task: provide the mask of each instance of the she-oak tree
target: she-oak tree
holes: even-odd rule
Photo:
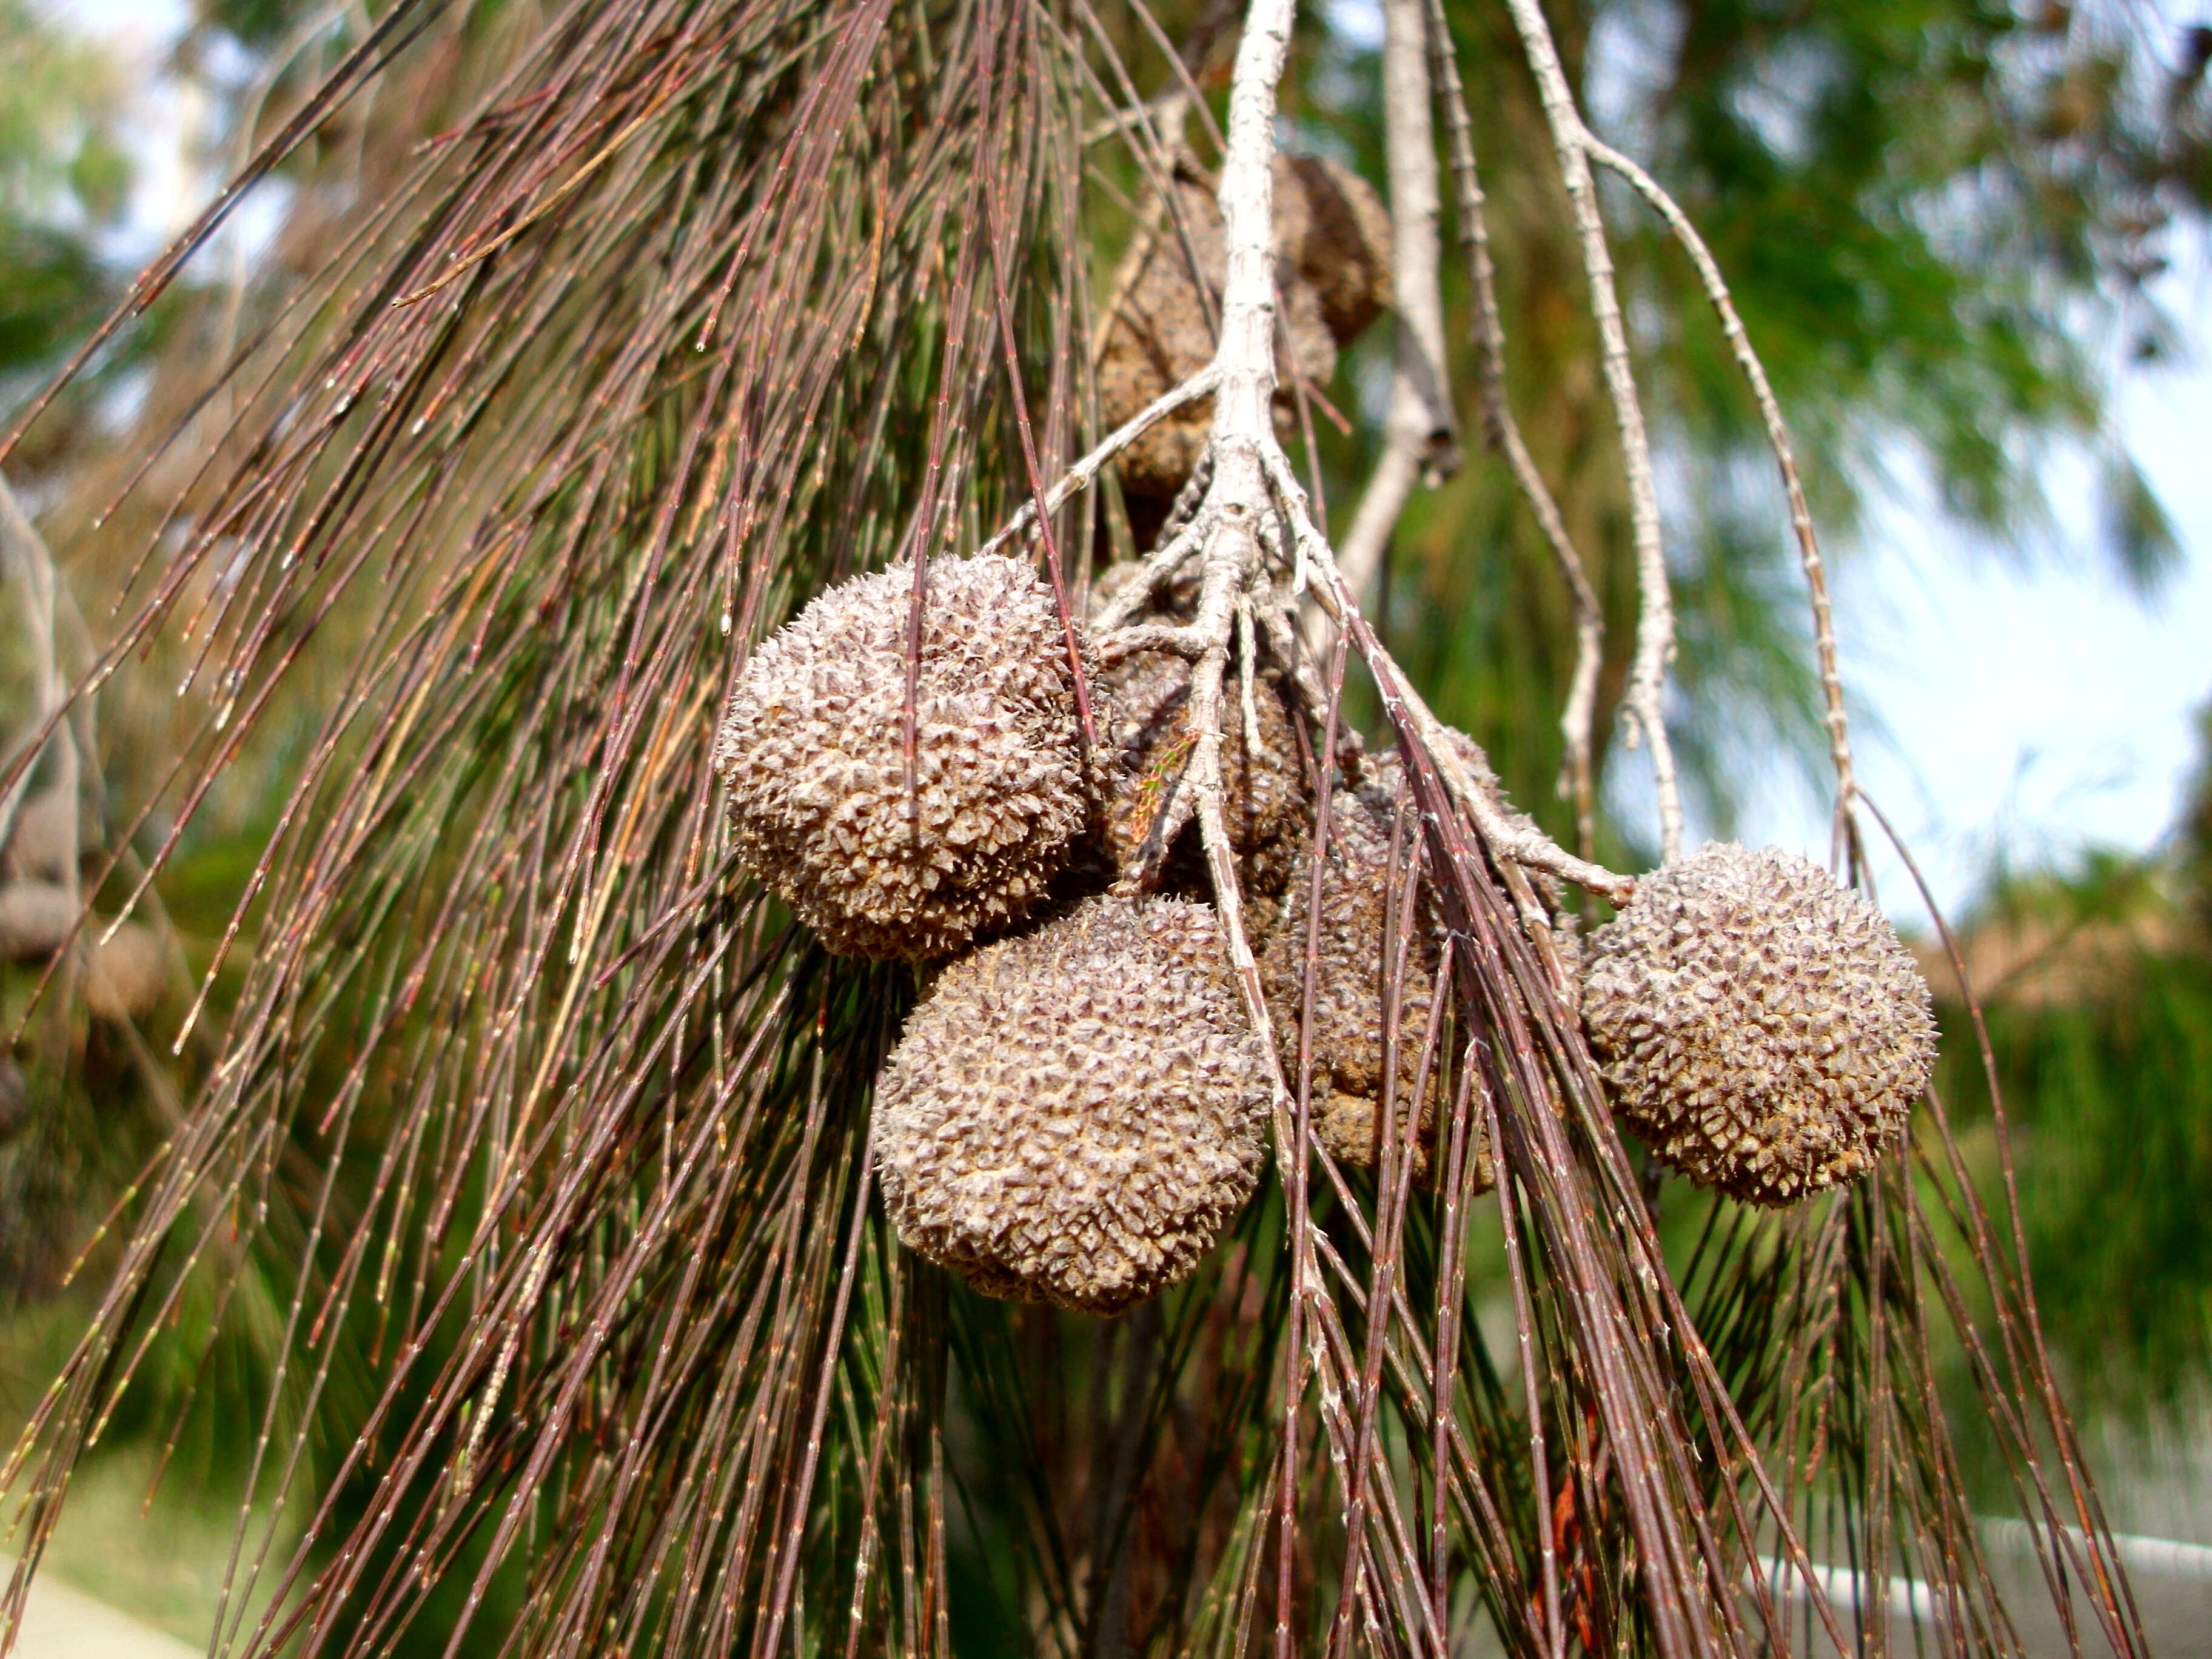
[[[1278,430],[1278,88],[1293,44],[1293,0],[1255,0],[1235,38],[1217,204],[1225,252],[1212,362],[1103,435],[1088,343],[1098,328],[1087,152],[1113,143],[1148,200],[1171,200],[1187,128],[1212,124],[1196,52],[1152,33],[1150,16],[1020,0],[647,0],[551,16],[459,126],[428,138],[319,275],[239,352],[228,436],[180,497],[137,599],[75,693],[93,693],[158,632],[196,646],[204,724],[176,764],[182,801],[143,893],[309,646],[343,643],[233,934],[256,922],[216,1052],[168,1140],[131,1196],[114,1279],[8,1470],[30,1529],[13,1608],[83,1455],[150,1342],[194,1287],[236,1288],[244,1252],[290,1265],[248,1497],[310,1519],[289,1552],[245,1517],[222,1651],[368,1653],[434,1626],[447,1651],[949,1651],[975,1558],[1033,1649],[1452,1652],[1486,1619],[1507,1650],[1671,1656],[1890,1641],[1900,1578],[1933,1596],[1940,1641],[1966,1652],[2017,1653],[1945,1412],[1939,1344],[1999,1449],[2059,1617],[2087,1644],[2143,1649],[2039,1336],[2015,1226],[1988,1206],[1929,1097],[1858,1184],[1771,1212],[1714,1202],[1693,1252],[1671,1261],[1577,1014],[1571,910],[1553,884],[1632,904],[1636,879],[1593,862],[1595,604],[1557,505],[1505,404],[1504,353],[1469,124],[1440,6],[1389,0],[1391,192],[1401,326],[1382,464],[1340,544]],[[1423,1103],[1387,1085],[1371,1176],[1314,1140],[1310,1076],[1283,1067],[1269,1081],[1274,1176],[1195,1274],[1116,1327],[1062,1324],[979,1297],[902,1249],[876,1200],[868,1122],[877,1066],[920,987],[907,970],[828,956],[769,902],[733,855],[710,756],[748,646],[839,578],[910,560],[921,603],[928,561],[1013,551],[1042,563],[1064,623],[1189,662],[1185,763],[1153,848],[1194,823],[1227,969],[1272,1058],[1274,1033],[1224,805],[1224,730],[1259,651],[1293,681],[1322,781],[1358,750],[1338,716],[1348,662],[1364,665],[1396,749],[1406,797],[1390,866],[1406,896],[1377,968],[1386,1006],[1401,996],[1414,916],[1432,906],[1449,939],[1428,1037],[1440,1170],[1413,1179]],[[1446,140],[1483,363],[1480,412],[1577,601],[1583,659],[1562,714],[1581,846],[1569,851],[1512,811],[1359,610],[1367,569],[1455,421],[1438,340],[1437,128]],[[1753,343],[1689,217],[1583,121],[1535,0],[1506,0],[1559,172],[1627,489],[1640,604],[1623,713],[1656,779],[1659,845],[1680,855],[1682,812],[1668,730],[1669,576],[1651,448],[1595,176],[1609,173],[1680,242],[1715,309],[1771,441],[1815,616],[1838,856],[1856,870],[1862,823],[1811,512]],[[1212,398],[1211,433],[1181,508],[1114,598],[1088,598],[1093,550],[1127,535],[1109,483],[1115,456],[1155,421]],[[250,164],[243,185],[400,62],[438,9],[398,4]],[[373,1401],[316,1490],[295,1493],[333,1391],[365,1385]],[[1030,1383],[1095,1366],[1091,1432],[1045,1420]],[[230,210],[229,195],[139,282],[143,305]]]

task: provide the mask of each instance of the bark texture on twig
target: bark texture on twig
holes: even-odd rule
[[[1479,352],[1478,383],[1486,445],[1503,456],[1571,592],[1576,617],[1576,654],[1559,723],[1564,745],[1558,793],[1573,804],[1577,823],[1577,851],[1586,860],[1594,854],[1595,814],[1593,732],[1604,633],[1602,611],[1584,565],[1510,409],[1506,386],[1504,329],[1470,120],[1443,0],[1426,0],[1435,79],[1442,100],[1455,179],[1459,238],[1474,301],[1473,330]]]
[[[1355,596],[1370,592],[1394,529],[1418,482],[1437,484],[1456,470],[1458,422],[1449,391],[1439,276],[1440,191],[1432,120],[1425,0],[1386,0],[1382,68],[1385,136],[1393,240],[1393,294],[1395,323],[1391,398],[1384,425],[1383,448],[1337,557]]]
[[[1628,491],[1640,605],[1636,647],[1625,700],[1629,742],[1648,744],[1653,767],[1663,860],[1671,861],[1680,853],[1684,827],[1677,771],[1663,717],[1666,680],[1674,649],[1673,611],[1650,442],[1633,376],[1625,325],[1613,279],[1613,267],[1590,170],[1587,134],[1538,0],[1508,1],[1539,91],[1573,213],[1600,339],[1603,374],[1619,430]]]

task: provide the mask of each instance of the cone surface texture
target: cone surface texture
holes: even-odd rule
[[[1317,158],[1279,156],[1273,166],[1279,317],[1282,335],[1275,418],[1285,434],[1296,429],[1291,376],[1325,386],[1336,372],[1339,349],[1367,326],[1390,299],[1390,224],[1388,211],[1372,186],[1339,164]],[[1138,234],[1115,284],[1121,301],[1103,334],[1097,369],[1101,408],[1108,426],[1118,425],[1213,359],[1227,243],[1212,184],[1188,177],[1176,181],[1158,228]],[[1142,497],[1170,499],[1188,477],[1207,441],[1212,418],[1211,397],[1195,400],[1159,422],[1123,453],[1118,465],[1125,490]]]
[[[1252,1194],[1261,1165],[1270,1100],[1265,1060],[1229,981],[1211,908],[1178,900],[1097,897],[1030,933],[995,943],[951,965],[910,1018],[878,1083],[873,1149],[889,1212],[906,1244],[994,1296],[1112,1315],[1186,1276]]]
[[[1310,1042],[1312,1072],[1310,1119],[1315,1134],[1338,1161],[1369,1166],[1379,1161],[1379,1109],[1386,1073],[1384,1002],[1386,946],[1396,951],[1407,872],[1421,852],[1418,819],[1407,819],[1393,872],[1391,853],[1397,798],[1383,787],[1338,790],[1332,798],[1322,871]],[[1396,1037],[1395,1110],[1401,1126],[1419,1095],[1424,1114],[1415,1151],[1417,1175],[1426,1180],[1437,1122],[1436,1082],[1421,1091],[1422,1059],[1441,966],[1443,931],[1431,904],[1419,901],[1401,973]],[[1312,857],[1310,845],[1288,886],[1282,919],[1269,938],[1261,960],[1262,979],[1286,1075],[1296,1084],[1308,945]],[[1480,1167],[1487,1171],[1487,1146],[1477,1146]]]
[[[727,787],[738,854],[836,953],[921,961],[956,953],[979,934],[1015,923],[1037,905],[1085,822],[1091,799],[1066,635],[1052,595],[1027,566],[1006,558],[933,560],[929,566],[915,707],[915,807],[909,817],[904,745],[911,564],[860,577],[822,594],[753,654],[727,707],[717,738],[715,763]]]
[[[1265,901],[1280,894],[1290,876],[1309,814],[1301,760],[1285,699],[1270,676],[1256,674],[1253,684],[1257,749],[1249,744],[1239,678],[1233,665],[1223,687],[1220,762],[1226,829],[1239,860],[1240,882],[1247,900]],[[1190,663],[1171,653],[1140,651],[1102,671],[1100,683],[1112,709],[1109,744],[1115,769],[1104,817],[1107,844],[1117,869],[1129,866],[1176,788],[1182,787],[1193,747],[1189,735]],[[1194,819],[1180,834],[1164,870],[1172,890],[1194,895],[1210,894],[1199,826]]]
[[[1863,1175],[1905,1127],[1912,1103],[1927,1083],[1936,1054],[1927,985],[1886,918],[1863,896],[1842,889],[1811,860],[1778,850],[1712,842],[1641,881],[1634,902],[1591,938],[1583,984],[1583,1018],[1620,1115],[1659,1158],[1699,1182],[1753,1202],[1778,1205]]]

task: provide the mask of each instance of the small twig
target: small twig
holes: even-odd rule
[[[1255,692],[1256,645],[1253,600],[1249,592],[1239,596],[1236,611],[1238,641],[1239,688],[1243,744],[1249,764],[1255,762],[1262,749]]]
[[[1670,861],[1680,854],[1683,829],[1679,781],[1663,716],[1666,675],[1674,651],[1673,612],[1650,444],[1632,372],[1611,257],[1589,167],[1589,137],[1576,106],[1539,0],[1507,0],[1530,67],[1535,76],[1574,216],[1601,342],[1602,369],[1619,430],[1630,501],[1640,603],[1637,642],[1624,704],[1629,720],[1627,740],[1647,743],[1652,758],[1663,860]]]
[[[1576,612],[1576,658],[1560,722],[1564,746],[1558,793],[1575,805],[1577,853],[1592,858],[1595,842],[1594,719],[1604,634],[1602,612],[1583,563],[1511,412],[1506,389],[1504,329],[1465,94],[1442,0],[1427,0],[1434,78],[1444,105],[1444,118],[1455,177],[1459,239],[1476,301],[1472,329],[1480,351],[1478,381],[1486,446],[1503,456],[1571,592]]]
[[[1338,701],[1315,668],[1313,653],[1301,640],[1295,624],[1296,610],[1288,591],[1279,588],[1260,617],[1273,658],[1290,680],[1319,742],[1323,714]],[[1329,753],[1347,768],[1348,775],[1356,775],[1364,763],[1364,740],[1356,728],[1346,727],[1328,734]],[[1334,767],[1316,758],[1317,767],[1311,783],[1317,799],[1328,794],[1319,780],[1331,774]]]
[[[1095,648],[1101,665],[1110,666],[1133,655],[1148,652],[1169,653],[1195,662],[1216,643],[1203,626],[1148,623],[1123,626],[1102,635]]]
[[[1044,495],[1046,513],[1054,512],[1073,495],[1091,484],[1103,467],[1162,419],[1181,407],[1212,390],[1218,380],[1218,368],[1210,366],[1159,396],[1074,464]],[[978,548],[978,556],[994,552],[1039,521],[1035,497],[1018,508],[1004,527]]]
[[[1498,854],[1527,868],[1547,872],[1623,903],[1634,894],[1636,880],[1571,854],[1538,830],[1506,819],[1497,799],[1464,769],[1448,732],[1360,616],[1327,542],[1312,524],[1297,480],[1278,447],[1267,459],[1271,477],[1293,529],[1320,578],[1313,590],[1325,613],[1340,627],[1352,626],[1355,642],[1374,673],[1402,703],[1456,804],[1472,817],[1485,842]]]
[[[1396,319],[1391,398],[1384,425],[1384,448],[1339,551],[1339,562],[1355,596],[1369,592],[1390,538],[1417,482],[1425,477],[1432,487],[1457,469],[1457,423],[1449,392],[1439,278],[1439,183],[1431,118],[1425,0],[1385,0],[1382,70],[1386,149],[1392,222],[1393,301]]]
[[[1156,548],[1122,589],[1093,617],[1092,627],[1106,660],[1111,660],[1114,634],[1125,627],[1129,618],[1142,610],[1159,586],[1171,580],[1202,542],[1205,526],[1202,520],[1195,519]]]
[[[1155,96],[1146,103],[1129,108],[1113,109],[1082,133],[1079,142],[1085,149],[1126,132],[1156,127],[1172,132],[1189,107],[1188,94],[1179,86]]]
[[[1192,472],[1171,503],[1167,515],[1155,538],[1155,548],[1164,547],[1193,522],[1212,481],[1212,461],[1210,453],[1202,453]]]
[[[1785,422],[1761,361],[1751,343],[1723,276],[1706,243],[1680,205],[1639,164],[1585,132],[1583,143],[1592,159],[1619,174],[1660,214],[1697,269],[1705,295],[1715,309],[1735,359],[1753,392],[1788,498],[1792,525],[1813,609],[1819,672],[1837,786],[1836,814],[1839,826],[1850,817],[1856,791],[1825,565]]]

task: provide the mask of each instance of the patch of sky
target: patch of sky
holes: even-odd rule
[[[2077,452],[2053,454],[2042,483],[2051,507],[2043,556],[2030,561],[1963,533],[1909,468],[1871,515],[1863,548],[1838,562],[1833,575],[1843,671],[1862,722],[1857,759],[1868,788],[1911,844],[1947,911],[1965,905],[1996,863],[2068,862],[2089,846],[2149,851],[2172,830],[2197,756],[2195,715],[2212,697],[2212,376],[2201,354],[2122,379],[2112,416],[2117,436],[2132,449],[2172,519],[2182,551],[2179,566],[2144,594],[2127,591],[2100,549],[2100,483],[2094,459]],[[1753,791],[1741,824],[1746,836],[1817,851],[1826,844],[1826,810],[1791,773],[1770,768]],[[2212,287],[2201,252],[2157,283],[2182,338],[2212,339]],[[1924,916],[1896,861],[1876,860],[1883,899],[1903,922]]]

